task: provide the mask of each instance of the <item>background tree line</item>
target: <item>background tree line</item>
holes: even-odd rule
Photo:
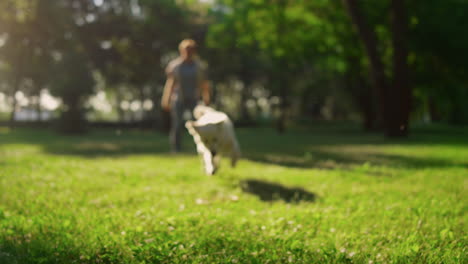
[[[468,124],[468,107],[463,104],[467,99],[468,35],[462,33],[468,28],[468,4],[465,0],[423,1],[386,0],[377,2],[365,0],[247,0],[243,1],[227,0],[208,1],[184,0],[3,0],[0,4],[0,90],[10,111],[8,119],[13,123],[18,109],[19,92],[27,98],[27,107],[41,114],[41,97],[45,89],[60,100],[58,124],[62,131],[73,132],[83,131],[93,112],[94,120],[137,121],[162,126],[164,119],[158,106],[165,77],[164,68],[168,61],[177,55],[177,45],[182,38],[190,37],[200,42],[200,55],[209,65],[216,107],[228,112],[241,124],[273,120],[279,131],[284,131],[289,120],[334,119],[360,119],[365,130],[381,130],[388,136],[406,136],[411,120],[426,120],[456,124]],[[110,105],[111,114],[99,118],[89,100],[97,95],[104,96]]]

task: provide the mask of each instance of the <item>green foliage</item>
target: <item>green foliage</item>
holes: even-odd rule
[[[435,1],[429,1],[423,5],[412,4],[410,9],[412,16],[411,35],[413,54],[413,65],[418,103],[424,107],[431,103],[437,108],[436,121],[444,120],[457,124],[466,124],[468,120],[468,107],[464,107],[462,102],[468,99],[467,87],[468,83],[467,75],[468,67],[466,60],[468,54],[465,48],[468,44],[468,37],[464,34],[460,34],[468,25],[468,18],[464,15],[468,10],[468,5],[462,1],[453,0],[442,3]]]
[[[29,131],[0,129],[0,190],[0,221],[0,263],[268,263],[404,263],[462,263],[465,257],[466,237],[466,197],[462,182],[466,180],[467,142],[464,130],[432,127],[415,129],[409,139],[399,142],[389,142],[376,134],[359,134],[354,125],[316,125],[312,128],[297,128],[282,137],[269,129],[239,129],[238,134],[246,159],[235,169],[230,169],[225,162],[216,177],[206,177],[202,172],[199,159],[188,136],[184,142],[194,150],[181,155],[169,157],[166,135],[133,131],[96,131],[83,137],[65,137],[43,130]],[[279,192],[276,201],[261,201],[257,193],[244,192],[241,183],[253,179],[261,182],[280,184],[286,189],[299,186],[316,195],[315,201],[285,202]]]
[[[122,100],[142,102],[150,98],[157,107],[165,78],[164,69],[168,61],[177,55],[177,46],[181,39],[191,37],[199,42],[201,58],[208,60],[214,91],[225,97],[221,87],[227,87],[234,81],[241,81],[244,88],[234,91],[239,94],[240,112],[245,113],[247,101],[257,100],[253,93],[258,86],[266,90],[269,97],[283,97],[279,100],[282,109],[294,116],[325,118],[321,113],[329,104],[334,112],[350,113],[344,118],[349,118],[357,112],[367,120],[370,112],[376,112],[377,99],[375,92],[370,89],[369,62],[350,19],[340,1],[326,0],[247,0],[243,1],[223,0],[201,3],[195,0],[115,0],[96,5],[94,1],[72,0],[5,0],[0,2],[0,89],[11,101],[19,90],[28,97],[37,96],[54,82],[55,75],[51,70],[59,57],[71,49],[83,52],[83,62],[103,77],[103,86],[122,120],[123,111],[120,107]],[[466,62],[468,39],[462,32],[468,26],[466,2],[458,0],[437,1],[431,0],[423,4],[416,1],[406,1],[411,31],[409,35],[411,76],[414,92],[413,114],[417,118],[435,112],[433,120],[462,124],[468,121],[468,108],[463,105],[468,96],[466,92],[468,67]],[[359,0],[360,6],[367,21],[376,32],[380,56],[385,66],[385,77],[392,78],[392,57],[391,26],[389,13],[390,1]],[[154,110],[151,119],[158,119]],[[215,96],[216,102],[225,100]],[[294,106],[295,102],[301,102],[299,106]],[[240,118],[248,118],[242,113]]]
[[[62,99],[63,106],[62,115],[59,121],[60,129],[65,132],[81,132],[85,129],[84,124],[85,122],[83,104],[89,95],[93,94],[95,81],[88,63],[85,56],[80,51],[70,50],[64,54],[60,62],[57,64],[55,73],[58,74],[54,77],[51,89],[51,93]]]
[[[55,95],[63,99],[64,103],[71,106],[71,105],[80,104],[83,99],[93,93],[94,81],[88,62],[82,53],[71,50],[69,52],[65,53],[63,58],[57,65],[57,75],[54,79],[53,85],[51,88],[51,92]]]

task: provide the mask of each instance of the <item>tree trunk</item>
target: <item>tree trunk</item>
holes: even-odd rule
[[[14,77],[12,85],[13,90],[12,91],[12,97],[13,101],[12,104],[12,110],[11,110],[9,122],[10,122],[10,127],[13,128],[15,123],[15,117],[17,105],[17,101],[16,96],[17,92],[20,90],[21,80],[23,74],[22,70],[23,66],[23,56],[20,54],[18,58],[17,68],[18,72],[17,71]]]
[[[381,60],[377,50],[377,39],[374,31],[367,23],[363,15],[360,10],[358,5],[357,0],[343,0],[348,11],[357,29],[359,35],[364,44],[365,50],[369,58],[370,63],[371,67],[371,77],[373,84],[375,90],[378,95],[380,103],[380,108],[381,114],[384,120],[387,120],[387,114],[386,99],[388,92],[388,86],[387,81],[385,77],[384,66]]]
[[[408,56],[408,46],[407,42],[408,24],[408,16],[406,12],[405,4],[405,0],[392,0],[391,3],[392,25],[393,49],[393,78],[392,91],[389,95],[392,103],[389,127],[386,133],[387,136],[394,137],[405,137],[408,133],[408,128],[411,106],[411,91],[409,81],[409,69],[407,60]]]
[[[37,99],[35,103],[35,109],[37,113],[37,117],[36,121],[38,122],[42,122],[42,116],[41,99],[41,87],[43,87],[42,83],[40,82],[35,85],[37,85],[36,96]]]
[[[117,87],[115,97],[116,101],[116,105],[118,117],[118,122],[122,124],[124,121],[124,111],[121,106],[123,99],[119,87]]]
[[[358,100],[359,105],[363,118],[363,129],[368,132],[377,130],[377,117],[376,108],[374,103],[375,101],[375,97],[372,92],[372,88],[366,83],[362,76],[358,76],[358,80],[356,81],[356,85],[358,85],[359,89],[363,89],[359,93],[357,100]]]
[[[377,40],[375,32],[367,23],[359,7],[357,0],[343,0],[346,8],[352,19],[352,20],[356,27],[359,35],[364,45],[366,53],[369,59],[370,63],[371,80],[377,95],[378,95],[380,106],[380,112],[385,124],[384,123],[385,129],[387,128],[386,124],[388,119],[387,101],[388,97],[388,85],[383,64],[377,50]]]
[[[67,134],[80,134],[86,132],[86,124],[87,122],[84,116],[84,112],[81,106],[82,105],[79,98],[74,98],[69,100],[64,100],[64,102],[67,107],[67,109],[61,113],[58,124],[58,128],[60,132]]]
[[[434,99],[433,96],[429,96],[428,100],[428,104],[430,120],[432,122],[437,122],[441,121],[441,119],[440,112],[439,112]]]
[[[409,88],[407,56],[408,56],[407,41],[408,20],[406,14],[403,0],[391,0],[393,46],[394,50],[393,59],[393,70],[394,80],[392,83],[392,90],[390,90],[390,85],[385,75],[385,71],[384,66],[377,49],[377,40],[375,32],[367,23],[359,8],[357,0],[342,0],[356,27],[359,35],[363,43],[370,62],[371,77],[375,89],[378,95],[380,104],[380,109],[382,116],[385,135],[389,137],[397,137],[406,136],[408,128],[410,108],[411,92]]]
[[[277,125],[277,131],[281,134],[285,132],[286,128],[286,112],[288,107],[287,78],[289,68],[287,63],[287,59],[283,55],[276,59],[277,63],[275,66],[275,68],[277,75],[275,76],[278,80],[280,100],[280,114]],[[277,7],[277,35],[279,38],[280,46],[285,47],[284,32],[286,31],[285,24],[285,15],[286,0],[279,0]]]
[[[15,119],[17,104],[16,94],[19,90],[20,86],[20,74],[17,74],[14,79],[13,83],[12,100],[13,100],[12,105],[12,109],[10,114],[9,123],[10,127],[13,128],[15,123]]]
[[[41,100],[41,94],[39,93],[37,97],[36,108],[37,115],[37,119],[36,121],[40,123],[40,122],[44,121],[42,119],[42,110],[41,103],[40,98]]]
[[[277,124],[277,131],[281,134],[285,132],[286,128],[286,117],[288,105],[287,87],[285,79],[286,78],[282,75],[278,77],[279,90],[280,100],[279,110],[280,110],[279,118]],[[284,74],[286,73],[282,73],[280,74]]]
[[[377,129],[377,117],[375,102],[376,98],[374,90],[368,83],[364,75],[362,74],[363,70],[359,60],[359,56],[347,56],[347,63],[353,67],[348,67],[345,75],[345,79],[346,85],[352,95],[355,102],[363,118],[363,129],[368,132],[373,131]]]
[[[249,78],[243,78],[243,88],[241,92],[240,103],[240,116],[241,122],[245,123],[249,123],[251,118],[250,117],[247,107],[247,105],[246,103],[249,97],[250,89],[250,80],[247,79]]]
[[[146,98],[145,92],[143,87],[140,87],[139,92],[140,100],[140,104],[141,118],[139,121],[140,125],[140,129],[144,130],[145,128],[145,124],[148,118],[147,114],[149,113],[143,107],[145,101],[147,97]]]

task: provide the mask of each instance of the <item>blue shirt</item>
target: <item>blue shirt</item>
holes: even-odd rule
[[[195,101],[199,99],[200,94],[198,90],[199,88],[200,82],[204,80],[204,68],[201,62],[197,60],[193,60],[189,62],[184,62],[181,58],[177,58],[169,63],[166,69],[167,75],[173,77],[175,81],[175,89],[172,95],[172,100],[177,100],[182,99],[185,101]]]

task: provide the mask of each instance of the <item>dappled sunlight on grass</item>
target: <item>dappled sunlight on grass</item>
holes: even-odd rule
[[[431,135],[415,135],[407,143],[389,142],[376,135],[302,130],[292,131],[282,137],[268,129],[239,129],[239,138],[245,159],[235,168],[230,168],[227,159],[223,160],[219,174],[209,177],[204,174],[190,138],[186,137],[184,143],[186,153],[169,155],[166,135],[149,132],[125,131],[119,135],[108,131],[97,131],[82,137],[61,136],[45,130],[32,131],[16,130],[0,138],[0,189],[8,191],[0,192],[0,263],[60,262],[97,263],[166,263],[189,262],[218,263],[220,259],[242,263],[270,261],[274,263],[297,262],[312,263],[367,262],[438,263],[460,262],[464,246],[464,207],[466,203],[463,184],[467,175],[465,139],[446,139],[436,135],[439,144],[432,144]]]
[[[118,144],[114,143],[109,143],[89,142],[82,142],[77,145],[75,149],[80,152],[86,153],[93,152],[97,152],[101,151],[106,152],[118,152],[122,149],[121,148]]]
[[[252,135],[244,134],[243,148],[246,152],[245,156],[252,160],[279,165],[301,168],[315,168],[322,169],[351,168],[365,164],[376,166],[419,168],[428,168],[461,167],[468,168],[468,140],[461,135],[453,137],[442,137],[438,134],[433,135],[429,134],[412,135],[409,139],[392,141],[375,134],[358,134],[354,133],[340,134],[335,131],[314,131],[300,130],[291,132],[283,138],[278,134],[265,133],[265,136],[256,137]],[[281,142],[282,148],[276,148],[276,144],[270,142]],[[458,148],[461,152],[452,152]],[[451,159],[447,159],[447,155],[451,155]]]

